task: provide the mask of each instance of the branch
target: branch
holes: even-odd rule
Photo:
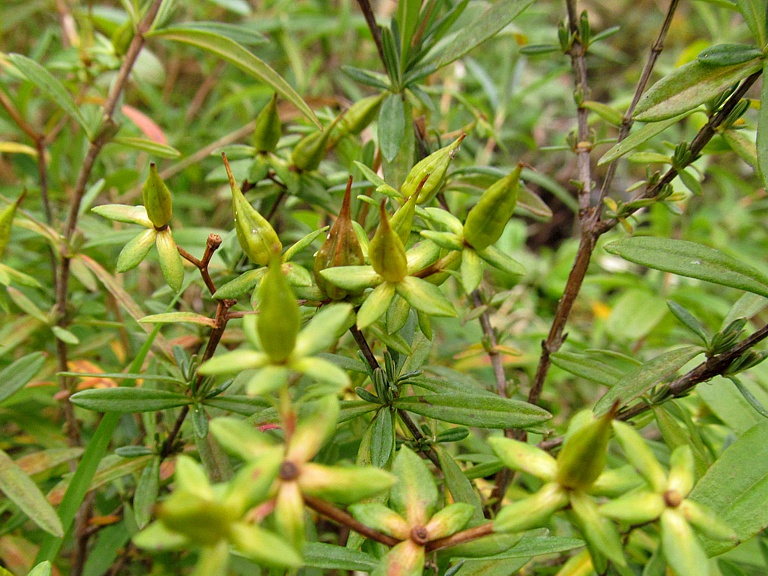
[[[325,501],[306,494],[301,494],[307,506],[326,517],[341,525],[346,526],[364,536],[388,546],[392,547],[400,543],[400,540],[369,527],[358,521],[346,512]]]
[[[497,350],[498,342],[495,332],[491,325],[488,312],[484,311],[479,317],[479,321],[483,332],[488,343],[486,350],[492,365],[495,377],[497,394],[502,397],[506,397],[506,377],[501,356]],[[478,289],[471,293],[472,302],[476,309],[484,305],[481,295]]]
[[[375,16],[372,10],[369,0],[357,0],[359,6],[364,16],[369,29],[370,30],[381,61],[386,70],[386,65],[380,29],[376,21]]]
[[[222,242],[222,238],[218,235],[214,234],[210,234],[207,239],[205,253],[200,261],[181,247],[177,245],[177,249],[180,255],[199,269],[203,280],[210,293],[214,295],[216,288],[208,269],[209,264],[214,252],[218,249]]]

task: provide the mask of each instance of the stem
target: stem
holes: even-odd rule
[[[359,6],[365,18],[367,24],[371,33],[381,61],[386,70],[386,65],[380,29],[376,21],[375,16],[372,10],[369,0],[357,0]]]
[[[210,293],[214,294],[216,290],[215,285],[209,273],[208,266],[214,253],[220,246],[222,242],[222,238],[218,235],[214,234],[210,234],[207,239],[205,251],[203,257],[199,260],[185,250],[180,246],[177,245],[177,249],[180,255],[199,269],[203,280]]]
[[[323,500],[306,494],[302,494],[303,499],[308,507],[339,524],[347,527],[370,539],[374,540],[390,547],[394,546],[400,542],[400,540],[369,527],[358,521],[346,512]]]
[[[506,377],[501,356],[497,350],[498,342],[495,331],[491,325],[488,312],[484,311],[479,317],[479,321],[483,332],[488,343],[486,350],[492,365],[495,377],[496,383],[497,394],[502,397],[506,397]],[[474,307],[478,308],[484,305],[481,295],[478,289],[470,293]]]
[[[624,115],[617,140],[617,144],[624,140],[628,135],[634,122],[632,118],[635,109],[650,80],[651,74],[658,58],[664,47],[664,42],[677,7],[679,0],[671,0],[664,21],[657,37],[650,50],[649,56],[646,62],[637,85],[630,105]],[[617,163],[613,161],[609,166],[602,185],[597,203],[600,207],[607,194],[613,181],[615,174]]]

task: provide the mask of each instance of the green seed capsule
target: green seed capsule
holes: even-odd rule
[[[388,282],[400,282],[407,274],[407,258],[403,244],[395,231],[391,228],[383,200],[380,206],[380,224],[370,244],[369,253],[369,259],[374,270]]]
[[[26,190],[24,190],[20,197],[12,204],[0,211],[0,260],[2,257],[7,247],[11,233],[13,219],[17,208],[26,195]]]
[[[142,192],[143,202],[149,218],[152,223],[157,229],[161,229],[167,226],[172,216],[172,200],[170,192],[158,173],[155,163],[151,163],[150,168],[149,175],[143,186]]]
[[[432,199],[438,192],[443,182],[451,160],[466,135],[462,134],[459,138],[449,145],[433,153],[416,164],[410,171],[401,188],[401,192],[405,198],[409,198],[418,188],[423,179],[427,178],[418,195],[417,204],[423,204]]]
[[[556,480],[561,486],[571,489],[585,489],[592,485],[605,468],[607,456],[607,449],[612,430],[612,421],[618,406],[616,405],[610,411],[601,417],[585,424],[568,435],[558,456],[557,460],[558,468]]]
[[[311,171],[317,169],[325,154],[330,142],[330,135],[336,128],[343,115],[340,115],[329,125],[321,131],[314,132],[306,136],[295,145],[291,157],[291,162],[294,167],[301,171]]]
[[[365,98],[354,103],[346,112],[340,120],[336,129],[331,137],[333,141],[337,141],[343,136],[349,134],[356,135],[363,131],[376,117],[386,92],[382,94]]]
[[[268,221],[261,216],[245,198],[235,181],[225,155],[222,155],[229,180],[233,201],[233,212],[236,232],[240,246],[251,261],[260,265],[265,265],[269,262],[271,254],[279,254],[282,250],[282,245],[276,233]]]
[[[260,342],[263,349],[273,363],[284,363],[288,358],[294,349],[301,322],[299,308],[290,286],[282,271],[279,256],[273,256],[269,263],[269,269],[259,288],[259,314],[257,328]]]
[[[256,117],[253,142],[254,147],[260,152],[274,152],[277,146],[279,140],[282,135],[282,129],[277,107],[277,94],[274,94],[272,98]]]
[[[363,253],[351,220],[350,206],[352,178],[350,175],[339,215],[330,231],[327,238],[315,256],[314,267],[314,277],[319,288],[331,299],[338,300],[345,298],[350,292],[334,285],[327,281],[320,273],[323,269],[340,266],[352,266],[364,264]]]
[[[518,164],[510,174],[496,182],[485,191],[478,202],[469,212],[464,227],[464,239],[471,246],[477,250],[482,250],[495,243],[501,236],[516,206],[522,164]]]

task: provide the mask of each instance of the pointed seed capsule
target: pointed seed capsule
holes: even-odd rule
[[[26,196],[27,191],[25,189],[20,197],[12,204],[0,211],[0,259],[3,256],[8,244],[10,238],[13,219],[17,208]]]
[[[342,114],[336,118],[333,122],[321,131],[317,131],[310,134],[301,139],[294,147],[291,156],[291,162],[294,167],[301,171],[311,171],[317,169],[324,156],[329,145],[330,136],[344,115]]]
[[[262,348],[273,363],[283,363],[287,360],[294,348],[301,321],[299,308],[290,286],[282,271],[279,256],[273,256],[269,263],[269,269],[259,288],[259,312],[257,330]]]
[[[322,270],[333,267],[363,265],[364,261],[362,250],[353,226],[350,209],[352,177],[350,175],[340,212],[325,241],[315,256],[314,267],[314,276],[318,286],[328,297],[334,300],[339,300],[344,298],[352,292],[340,288],[330,283],[320,274]]]
[[[469,212],[464,227],[464,240],[476,250],[482,250],[495,243],[501,236],[516,206],[522,164],[518,164],[510,174],[496,182],[485,191],[478,202]]]
[[[382,94],[368,97],[356,102],[348,109],[339,122],[337,128],[331,137],[332,141],[337,141],[343,136],[349,134],[356,135],[363,131],[376,117],[386,92]]]
[[[405,198],[410,198],[424,178],[428,176],[419,193],[417,203],[422,204],[432,199],[438,192],[443,182],[451,160],[466,134],[462,134],[459,138],[449,145],[438,150],[417,163],[410,171],[401,188],[401,192]]]
[[[615,403],[611,410],[601,417],[585,424],[570,434],[565,441],[557,459],[558,466],[557,481],[563,487],[573,489],[584,489],[592,485],[605,468],[607,455],[607,449],[612,430],[612,421],[619,404]]]
[[[254,147],[260,152],[274,152],[277,146],[279,140],[282,135],[282,128],[277,107],[277,94],[275,93],[265,107],[260,111],[255,120],[255,125],[253,141]]]
[[[276,233],[269,223],[245,198],[236,183],[225,155],[222,155],[229,180],[233,201],[233,212],[236,232],[240,246],[251,261],[260,265],[266,265],[269,261],[271,255],[278,254],[282,251],[282,245]]]
[[[390,225],[383,201],[380,205],[380,222],[376,232],[370,244],[369,257],[373,269],[388,282],[400,282],[407,274],[407,259],[403,243]]]
[[[167,226],[172,216],[172,200],[170,192],[158,173],[155,163],[151,163],[150,168],[149,175],[142,188],[142,196],[144,205],[148,216],[155,228],[161,229]]]

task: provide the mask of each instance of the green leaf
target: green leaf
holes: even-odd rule
[[[78,123],[90,138],[91,134],[87,120],[65,87],[46,69],[35,61],[20,54],[10,54],[8,58],[18,70],[46,96],[50,98]]]
[[[497,429],[512,428],[525,428],[548,420],[552,417],[547,411],[529,403],[500,397],[493,395],[476,395],[452,393],[448,394],[430,394],[402,397],[395,400],[393,404],[396,408],[452,423],[483,428]]]
[[[324,269],[320,272],[321,276],[333,284],[350,291],[355,292],[379,285],[383,282],[382,277],[369,266],[339,266]]]
[[[756,58],[762,58],[763,52],[752,45],[731,43],[724,43],[711,46],[703,51],[697,56],[697,60],[705,65],[714,66],[726,66],[740,64]]]
[[[0,372],[0,404],[26,385],[41,369],[45,361],[45,355],[41,352],[35,352],[22,357],[15,361]]]
[[[482,250],[477,252],[480,257],[492,266],[505,273],[517,276],[521,276],[526,273],[525,269],[522,265],[502,251],[492,245]]]
[[[231,38],[210,31],[181,26],[176,26],[150,32],[146,36],[171,40],[195,46],[214,54],[231,63],[241,70],[249,74],[272,87],[285,99],[290,102],[321,130],[322,126],[310,108],[287,82],[269,66]]]
[[[477,252],[469,247],[462,249],[462,258],[460,270],[462,286],[468,295],[479,286],[483,278],[484,266],[483,260],[480,259]]]
[[[168,285],[175,293],[181,290],[184,278],[184,266],[176,245],[169,227],[167,229],[157,232],[156,245],[159,257],[161,270]]]
[[[768,181],[768,81],[763,81],[761,91],[761,103],[767,104],[760,107],[758,115],[757,140],[757,162],[759,171],[762,177],[763,185],[767,185]],[[765,78],[766,71],[768,71],[768,60],[763,64],[763,73]],[[745,2],[749,0],[742,0]]]
[[[438,287],[422,279],[412,276],[408,276],[396,284],[397,293],[413,307],[432,316],[436,316],[453,317],[457,316],[457,312],[451,303]]]
[[[708,345],[709,337],[703,325],[687,310],[683,306],[671,300],[667,302],[667,306],[676,318],[686,327],[698,337],[703,345]]]
[[[533,3],[533,0],[508,0],[506,1],[493,3],[479,18],[460,30],[458,34],[452,39],[448,45],[441,48],[430,62],[434,62],[435,68],[440,68],[460,58],[490,38],[497,34]]]
[[[395,159],[403,141],[406,125],[405,111],[402,96],[403,95],[391,93],[384,100],[381,106],[378,119],[378,141],[382,154],[387,161],[391,162]]]
[[[606,322],[607,333],[618,339],[623,338],[635,341],[646,336],[662,319],[668,313],[664,300],[647,290],[639,289],[628,289],[617,299]]]
[[[143,138],[135,137],[114,137],[110,143],[135,149],[146,152],[155,157],[168,158],[181,158],[181,152],[171,146]]]
[[[694,111],[688,111],[681,114],[662,121],[648,123],[633,132],[623,140],[612,147],[599,159],[598,166],[610,163],[630,152],[690,115]]]
[[[766,8],[764,0],[735,0],[738,9],[744,18],[753,36],[759,47],[764,47],[768,41],[766,31]]]
[[[353,307],[348,304],[334,304],[320,309],[305,327],[299,333],[294,350],[294,356],[309,356],[331,347],[338,339],[340,330],[351,325]]]
[[[564,552],[584,546],[584,541],[575,538],[557,537],[536,538],[527,536],[516,545],[508,551],[494,557],[498,559],[507,558],[528,558],[538,556]]]
[[[592,355],[567,352],[559,352],[551,355],[551,360],[554,365],[570,373],[596,383],[610,387],[614,385],[624,374],[624,372],[612,365],[602,361]]]
[[[72,345],[76,345],[80,343],[79,338],[75,334],[68,330],[59,326],[52,326],[51,329],[56,338],[64,343]]]
[[[393,417],[389,407],[384,407],[378,411],[374,418],[369,426],[370,432],[370,463],[374,466],[382,468],[386,467],[389,463],[395,448],[395,430]]]
[[[581,107],[591,110],[604,120],[616,126],[620,126],[623,120],[622,115],[620,112],[610,106],[600,102],[594,101],[584,101]]]
[[[756,58],[743,63],[729,66],[709,66],[697,60],[688,63],[678,68],[658,82],[649,90],[638,104],[634,114],[635,119],[642,121],[653,121],[667,119],[693,109],[720,94],[734,84],[762,69],[762,59]]]
[[[225,299],[236,299],[255,287],[261,280],[266,273],[267,269],[265,266],[254,270],[250,270],[233,279],[217,289],[213,297],[220,300]]]
[[[411,526],[419,525],[424,526],[434,512],[438,499],[438,493],[434,478],[422,459],[406,446],[402,446],[395,457],[393,464],[392,471],[399,481],[392,487],[390,494],[390,506],[408,521]]]
[[[370,572],[379,564],[378,559],[370,555],[360,551],[320,542],[306,543],[301,553],[306,566],[325,570],[344,570]]]
[[[135,206],[116,204],[108,204],[94,207],[91,211],[105,218],[121,222],[138,224],[147,228],[153,228],[153,223],[149,220],[145,207],[140,205]]]
[[[445,482],[445,486],[449,491],[454,502],[463,502],[472,505],[474,509],[471,521],[474,523],[479,524],[484,521],[482,503],[472,484],[466,477],[461,469],[448,451],[440,445],[434,447],[438,455]]]
[[[171,312],[151,315],[140,318],[139,323],[158,324],[181,323],[191,323],[215,328],[215,323],[213,319],[202,315],[189,312]]]
[[[696,485],[690,495],[691,499],[707,507],[736,532],[740,541],[746,541],[768,526],[768,507],[764,506],[768,498],[768,421],[764,421],[751,428],[725,450]],[[734,547],[739,542],[724,542],[702,538],[705,550],[709,556],[719,555]]]
[[[357,314],[357,324],[360,329],[368,327],[385,314],[396,293],[396,285],[390,282],[386,282],[376,287],[367,297]],[[334,268],[322,270],[321,274],[330,271]]]
[[[407,64],[413,36],[421,20],[419,16],[422,0],[402,0],[398,2],[397,15],[397,21],[401,43],[400,47],[401,59],[401,69],[405,70]]]
[[[38,564],[29,572],[27,576],[51,576],[52,572],[52,564],[47,561]]]
[[[649,237],[633,237],[613,242],[605,246],[606,251],[620,256],[626,260],[652,268],[743,290],[768,297],[768,277],[756,269],[718,250],[688,241]]]
[[[56,537],[63,537],[64,531],[61,523],[56,513],[34,482],[27,476],[5,452],[0,449],[0,491],[42,529]]]
[[[137,484],[134,496],[133,505],[136,523],[140,529],[145,527],[149,522],[151,518],[153,508],[157,501],[159,490],[159,478],[160,456],[155,456],[144,468]]]
[[[75,393],[69,400],[74,404],[92,411],[125,413],[148,412],[155,411],[192,404],[192,398],[183,394],[169,391],[141,388],[120,387],[116,388],[89,389]]]
[[[116,265],[116,272],[122,273],[134,268],[140,264],[146,257],[150,250],[156,243],[158,233],[154,228],[150,228],[141,232],[127,243],[120,252]]]
[[[204,21],[198,22],[185,22],[177,25],[189,30],[197,30],[211,33],[227,37],[233,41],[245,45],[251,45],[262,44],[268,42],[267,38],[259,32],[244,25],[240,25],[222,22]]]
[[[594,410],[595,414],[599,416],[605,413],[610,409],[614,402],[618,400],[623,406],[642,395],[656,385],[660,384],[675,374],[677,370],[695,357],[703,352],[702,348],[695,346],[685,346],[661,354],[633,370],[625,374],[623,378],[615,383],[613,387],[596,403]]]
[[[668,508],[661,514],[661,540],[663,553],[670,567],[678,574],[705,574],[709,572],[707,555],[698,541],[691,527],[681,512],[672,508]]]

